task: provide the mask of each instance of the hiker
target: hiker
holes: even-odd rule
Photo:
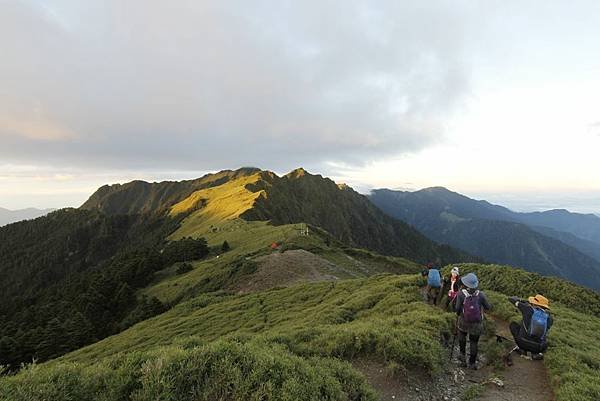
[[[442,281],[440,272],[434,265],[430,263],[427,270],[423,272],[423,276],[427,275],[426,297],[427,303],[437,305],[437,299],[441,289]]]
[[[479,282],[477,276],[473,273],[469,273],[461,278],[461,282],[465,288],[461,288],[457,296],[456,301],[455,310],[457,314],[457,322],[459,345],[460,350],[459,357],[462,366],[475,370],[477,369],[477,359],[479,338],[483,331],[483,310],[491,310],[491,305],[483,292],[478,290]],[[467,334],[469,338],[470,350],[468,365],[466,359],[466,340]]]
[[[459,268],[455,266],[452,269],[449,277],[444,278],[444,286],[449,288],[446,300],[444,305],[444,309],[448,309],[450,303],[453,311],[455,308],[456,298],[460,289],[460,275]]]
[[[527,351],[532,354],[532,359],[537,360],[543,359],[543,353],[547,348],[547,334],[553,323],[553,319],[549,312],[550,308],[548,299],[542,295],[538,294],[528,298],[528,302],[513,296],[508,300],[517,307],[522,315],[522,319],[521,323],[511,322],[509,327],[518,348],[515,350],[522,355],[526,355]]]

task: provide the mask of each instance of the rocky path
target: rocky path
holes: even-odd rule
[[[543,361],[534,361],[520,356],[516,353],[512,353],[513,366],[507,367],[496,374],[503,382],[504,386],[490,385],[486,385],[483,394],[476,400],[481,401],[552,401],[554,398],[551,385],[546,368]],[[499,334],[507,338],[511,338],[507,323],[505,322],[496,321]]]

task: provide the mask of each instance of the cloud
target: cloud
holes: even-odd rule
[[[463,58],[464,29],[460,6],[450,1],[404,4],[392,1],[370,5],[360,1],[250,2],[177,2],[167,7],[159,1],[112,1],[94,3],[61,1],[1,3],[0,8],[0,46],[3,50],[3,61],[0,65],[0,141],[0,157],[9,163],[99,168],[154,169],[214,169],[252,164],[277,169],[330,162],[360,165],[377,159],[418,151],[442,139],[446,120],[469,91],[469,74]]]
[[[593,135],[600,136],[600,121],[597,122],[593,123],[592,123],[588,125],[588,131]]]

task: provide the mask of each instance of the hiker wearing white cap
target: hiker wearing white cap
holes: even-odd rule
[[[444,287],[448,289],[447,297],[444,305],[444,309],[448,309],[450,303],[454,311],[457,296],[460,289],[460,272],[458,266],[454,266],[451,271],[450,276],[444,278]]]

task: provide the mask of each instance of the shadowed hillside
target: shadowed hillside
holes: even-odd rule
[[[477,201],[446,189],[436,187],[414,192],[384,190],[374,190],[370,196],[371,201],[389,215],[411,224],[428,237],[441,243],[445,243],[473,254],[492,262],[522,267],[534,272],[562,277],[591,288],[600,289],[600,260],[593,258],[600,256],[600,245],[566,232],[557,231],[552,228],[540,226],[529,226],[521,221],[527,221],[536,216],[536,222],[541,223],[543,214],[516,213],[500,206],[493,205],[484,201]],[[575,221],[590,220],[582,215],[568,213]],[[569,217],[562,213],[565,220]]]

